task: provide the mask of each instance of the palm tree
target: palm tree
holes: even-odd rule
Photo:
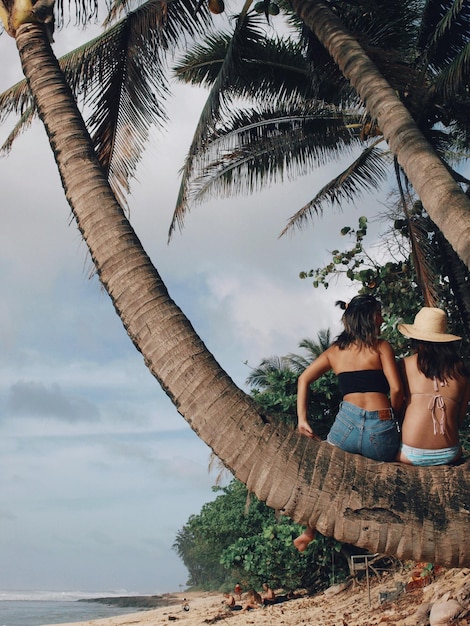
[[[469,237],[470,215],[468,211],[467,198],[446,167],[437,156],[431,146],[420,133],[410,115],[390,86],[384,79],[356,41],[345,33],[342,25],[321,0],[316,0],[308,3],[304,0],[294,0],[292,4],[295,11],[315,34],[360,96],[372,118],[376,121],[396,158],[421,200],[428,214],[464,262],[470,267],[470,241]],[[459,235],[453,225],[463,213],[467,214],[463,221],[459,223],[463,230]],[[429,180],[433,181],[434,194],[429,192]],[[439,206],[446,206],[445,216]],[[465,14],[468,24],[468,3]],[[468,42],[463,54],[468,54]]]
[[[299,375],[311,362],[313,360],[322,354],[331,344],[331,334],[330,329],[324,329],[317,332],[317,341],[307,338],[304,339],[299,342],[299,348],[306,350],[306,355],[289,354],[287,358],[293,370]]]
[[[73,96],[50,46],[46,24],[29,11],[20,18],[13,5],[3,2],[1,14],[8,31],[15,39],[24,72],[39,115],[46,129],[68,201],[99,275],[129,336],[143,356],[147,366],[193,429],[248,488],[260,499],[301,523],[317,528],[321,533],[372,551],[448,565],[470,565],[470,549],[467,540],[469,521],[468,504],[469,466],[428,468],[424,471],[395,464],[380,464],[362,457],[349,455],[331,446],[307,440],[285,425],[272,425],[255,407],[252,400],[236,386],[211,355],[182,312],[170,297],[157,271],[151,263],[109,185]]]
[[[299,342],[299,347],[305,350],[305,354],[299,354],[291,353],[283,357],[274,356],[263,359],[257,367],[253,368],[246,380],[255,401],[263,411],[268,413],[270,421],[274,422],[279,419],[295,426],[297,422],[296,406],[297,394],[297,380],[300,373],[316,358],[329,347],[331,342],[329,329],[319,331],[316,340],[306,338]],[[313,393],[309,399],[308,414],[310,420],[316,433],[323,437],[329,432],[341,400],[336,377],[333,372],[328,372],[321,379],[312,384]]]
[[[445,193],[458,196],[462,207],[467,202],[450,173],[459,183],[470,184],[468,180],[452,170],[449,158],[468,158],[467,138],[469,133],[468,80],[465,70],[470,44],[468,33],[469,7],[462,3],[457,7],[430,0],[425,3],[369,3],[361,11],[352,3],[308,3],[318,29],[315,51],[316,64],[312,71],[300,41],[297,46],[276,40],[243,50],[244,55],[229,86],[230,91],[266,104],[244,111],[231,111],[224,124],[212,122],[213,130],[206,136],[202,150],[197,135],[191,148],[192,160],[199,147],[201,167],[185,174],[194,176],[193,190],[196,200],[213,191],[218,194],[253,190],[277,176],[282,179],[286,171],[304,171],[352,146],[366,146],[358,158],[292,217],[288,227],[302,224],[314,211],[318,212],[326,201],[333,203],[353,197],[360,188],[377,187],[388,169],[383,157],[388,155],[379,145],[387,135],[377,113],[366,118],[348,88],[318,51],[318,40],[325,43],[326,23],[335,28],[333,41],[341,41],[344,63],[349,68],[348,57],[365,63],[362,74],[355,70],[354,77],[371,76],[369,70],[374,69],[374,82],[369,94],[372,99],[378,85],[387,86],[355,39],[344,32],[339,21],[325,5],[330,4],[365,41],[370,56],[376,60],[391,86],[398,92],[424,134],[447,161],[445,168],[426,142],[414,130],[415,142],[410,141],[411,117],[388,87],[388,107],[393,107],[393,116],[407,140],[399,142],[403,163],[420,162],[414,170],[418,176],[422,164],[428,162],[434,176],[438,171],[449,186]],[[177,75],[187,81],[196,83],[215,82],[215,69],[223,59],[224,37],[209,39],[206,45],[188,53],[176,68]],[[172,228],[184,220],[188,191],[177,202]],[[414,186],[421,197],[429,179],[418,180]],[[438,209],[445,195],[426,199]],[[414,148],[425,147],[425,154],[418,158],[412,156]],[[296,97],[283,97],[288,84]],[[217,89],[214,85],[209,98],[217,98]],[[187,189],[191,181],[183,179],[182,188]],[[439,124],[447,126],[447,133],[439,129]],[[461,240],[461,249],[467,249],[465,242]],[[398,185],[401,174],[397,169]]]
[[[451,174],[418,129],[411,115],[355,39],[345,31],[342,24],[322,0],[292,0],[292,7],[327,50],[339,67],[341,71],[357,92],[372,118],[376,121],[393,153],[422,202],[428,214],[463,261],[470,269],[470,216],[468,200]],[[466,30],[467,43],[463,51],[464,58],[468,58],[468,30]],[[441,3],[430,0],[428,4],[437,8]],[[464,14],[468,26],[468,2]],[[453,227],[454,223],[459,223],[459,228]],[[439,39],[434,44],[441,43]]]

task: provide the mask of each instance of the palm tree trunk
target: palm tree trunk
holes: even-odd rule
[[[44,27],[34,24],[25,24],[17,29],[16,40],[24,71],[51,144],[69,203],[99,274],[130,337],[143,356],[146,364],[183,416],[228,468],[262,500],[301,523],[308,524],[325,534],[374,552],[393,554],[402,559],[424,560],[451,566],[470,566],[470,544],[467,539],[470,530],[469,501],[470,465],[420,469],[393,463],[381,464],[359,456],[347,454],[327,444],[310,441],[284,425],[274,426],[256,410],[251,399],[236,386],[205,347],[187,319],[171,298],[115,198],[97,161],[81,116],[50,47]]]
[[[464,332],[467,339],[470,339],[470,285],[468,272],[466,267],[440,232],[436,233],[444,265],[445,272],[449,280],[449,282],[464,328]]]
[[[361,98],[371,116],[375,118],[386,140],[421,200],[427,212],[468,268],[470,268],[470,200],[462,191],[435,152],[420,131],[406,108],[355,39],[345,29],[342,23],[321,0],[292,0],[292,5],[296,13],[313,32],[329,53]]]

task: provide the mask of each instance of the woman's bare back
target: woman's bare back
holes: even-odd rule
[[[405,358],[402,362],[406,402],[404,418],[402,429],[402,439],[405,444],[413,447],[427,449],[439,449],[457,445],[459,441],[458,429],[460,421],[468,403],[468,397],[470,385],[468,379],[462,376],[441,381],[427,378],[417,368],[417,354]]]
[[[359,347],[353,344],[342,350],[335,344],[326,351],[330,365],[336,375],[346,372],[369,370],[383,370],[385,376],[389,385],[393,405],[401,405],[402,399],[401,383],[393,352],[388,342],[381,340],[373,347]],[[390,400],[386,394],[375,392],[353,393],[345,395],[343,399],[356,405],[366,410],[377,410],[386,408],[390,406]]]

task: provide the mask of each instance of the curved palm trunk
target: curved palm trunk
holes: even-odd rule
[[[294,430],[283,425],[274,426],[256,411],[251,399],[237,388],[208,351],[181,311],[172,300],[113,195],[96,159],[82,119],[41,26],[28,24],[18,28],[16,39],[25,74],[52,146],[67,197],[100,276],[131,339],[143,355],[147,366],[171,398],[178,410],[227,467],[261,499],[299,522],[309,524],[325,534],[374,552],[393,554],[403,559],[424,560],[451,566],[470,566],[470,543],[466,540],[470,529],[469,500],[470,468],[468,464],[453,468],[418,469],[396,464],[381,464],[302,437]]]
[[[397,158],[429,215],[466,265],[470,269],[470,200],[462,191],[435,152],[419,130],[409,112],[358,43],[356,39],[347,33],[342,23],[321,0],[291,0],[294,10],[324,46],[361,98],[370,114],[375,118],[393,153]]]
[[[468,272],[466,267],[459,258],[447,241],[439,231],[437,235],[446,273],[463,323],[466,330],[466,336],[470,331],[470,286]]]

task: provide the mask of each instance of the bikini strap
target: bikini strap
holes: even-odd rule
[[[445,435],[446,417],[446,408],[445,401],[442,395],[437,394],[437,395],[431,397],[428,405],[428,409],[432,412],[431,413],[433,424],[434,434],[437,435],[438,434]],[[440,414],[439,419],[436,415],[436,409],[440,410]]]

